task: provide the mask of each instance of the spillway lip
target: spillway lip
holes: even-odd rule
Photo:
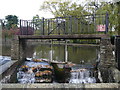
[[[72,70],[69,72],[80,72],[81,71],[82,72],[88,70],[84,68],[79,68],[81,69]]]

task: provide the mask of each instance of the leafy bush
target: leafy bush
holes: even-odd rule
[[[8,30],[4,29],[6,30],[2,30],[2,38],[12,38],[15,34],[16,36],[16,34],[18,31],[18,29],[12,29]]]
[[[33,35],[34,33],[34,29],[31,27],[21,27],[21,31],[20,28],[17,33],[16,31],[16,35]]]

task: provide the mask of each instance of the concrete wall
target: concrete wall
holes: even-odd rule
[[[111,69],[112,67],[116,67],[116,64],[115,59],[112,52],[113,50],[113,48],[111,47],[113,47],[111,43],[110,38],[103,38],[102,40],[101,38],[100,51],[100,62],[98,68],[98,69],[100,72],[102,78],[102,82],[107,83],[111,82],[115,82],[114,78],[112,74]]]
[[[119,90],[120,86],[120,84],[116,83],[100,83],[86,84],[74,84],[60,83],[62,84],[55,83],[53,84],[44,83],[40,84],[2,84],[2,88],[5,88],[5,90]]]
[[[120,71],[120,36],[116,36],[116,42],[115,40],[116,48],[116,56],[117,66]]]

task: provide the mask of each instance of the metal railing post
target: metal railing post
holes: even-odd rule
[[[35,34],[34,24],[34,20],[33,19],[32,24],[33,34]]]
[[[0,19],[0,25],[1,25],[0,29],[4,30],[3,29],[3,26],[2,19]]]
[[[43,25],[42,23],[43,27],[42,25],[43,36],[44,34],[44,17],[43,17],[42,21]]]
[[[72,17],[70,15],[69,20],[69,29],[68,33],[70,34],[72,34]],[[71,33],[69,33],[69,32],[70,32]]]
[[[22,25],[21,20],[20,18],[20,20],[20,35],[22,35],[22,30],[21,23]]]
[[[50,22],[48,18],[48,34],[49,36],[50,28]]]
[[[27,23],[27,28],[26,32],[27,36],[29,34],[28,31],[29,33],[28,28],[28,20]]]
[[[109,23],[109,19],[108,12],[106,12],[105,21],[105,34],[107,34],[108,30]]]

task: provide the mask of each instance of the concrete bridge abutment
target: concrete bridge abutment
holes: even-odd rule
[[[11,59],[14,60],[24,60],[26,57],[26,51],[25,53],[27,45],[26,44],[27,40],[25,39],[20,39],[19,36],[15,36],[12,42],[11,51]]]

